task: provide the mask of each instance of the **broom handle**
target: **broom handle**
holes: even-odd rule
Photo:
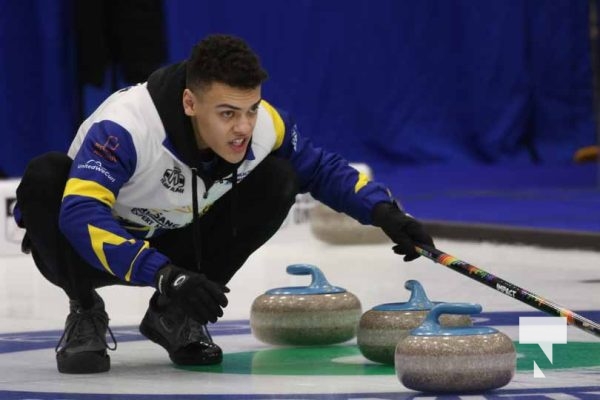
[[[565,317],[568,324],[594,335],[600,338],[600,324],[590,320],[572,311],[527,290],[513,284],[483,270],[444,252],[432,247],[421,244],[415,247],[417,252],[423,256],[490,287],[508,296],[516,299],[553,316]]]

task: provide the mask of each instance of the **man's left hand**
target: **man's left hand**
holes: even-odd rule
[[[417,220],[399,209],[396,204],[383,202],[376,205],[373,210],[372,215],[373,225],[380,227],[392,241],[397,244],[393,248],[394,252],[405,256],[404,261],[412,261],[420,256],[415,249],[415,245],[422,244],[428,245],[434,247],[433,239],[425,230],[422,224]]]

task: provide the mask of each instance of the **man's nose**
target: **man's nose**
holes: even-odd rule
[[[253,120],[243,115],[236,121],[235,130],[237,133],[250,134],[253,128]]]

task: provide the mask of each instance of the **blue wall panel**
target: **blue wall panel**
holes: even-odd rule
[[[165,2],[170,62],[186,58],[193,43],[210,32],[232,33],[244,37],[259,54],[271,77],[264,87],[264,98],[291,112],[299,122],[301,132],[327,148],[337,150],[351,160],[365,161],[388,169],[411,164],[562,164],[570,162],[575,149],[595,143],[594,135],[587,13],[587,0],[488,0],[434,0],[320,1],[314,0],[249,2],[236,0],[226,2],[178,0]],[[76,128],[75,85],[69,17],[71,3],[67,0],[0,1],[0,130],[7,145],[0,148],[0,168],[11,175],[20,175],[28,158],[50,149],[65,149]],[[87,90],[86,109],[91,110],[109,91]]]

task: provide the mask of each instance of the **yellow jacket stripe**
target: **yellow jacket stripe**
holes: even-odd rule
[[[110,190],[96,182],[92,181],[75,178],[70,178],[67,182],[63,195],[63,199],[70,195],[75,195],[93,198],[103,203],[112,208],[115,202],[115,196]]]

